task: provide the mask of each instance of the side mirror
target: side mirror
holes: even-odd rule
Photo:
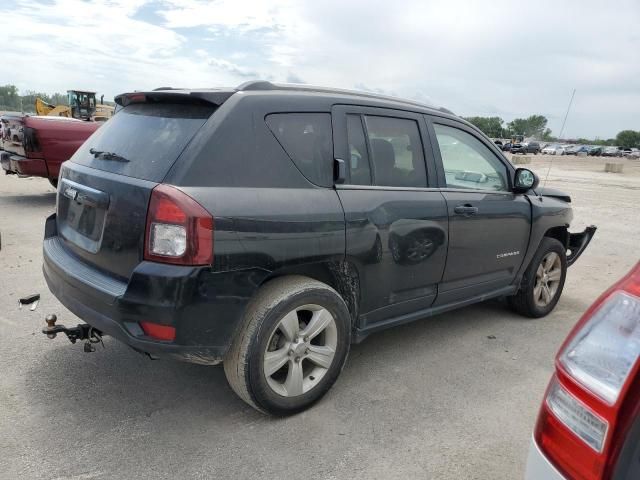
[[[524,168],[518,168],[515,173],[514,178],[514,187],[513,189],[515,193],[523,193],[531,189],[535,189],[539,183],[539,177],[535,173],[528,169]]]

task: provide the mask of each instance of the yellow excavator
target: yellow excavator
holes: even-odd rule
[[[96,104],[96,92],[73,90],[67,90],[68,105],[52,105],[45,102],[41,98],[36,98],[35,103],[35,108],[37,115],[48,116],[58,116],[91,121],[106,121],[114,114],[114,107],[103,104],[104,94],[101,98],[100,104]]]

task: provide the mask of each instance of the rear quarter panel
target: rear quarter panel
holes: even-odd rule
[[[266,274],[295,265],[343,260],[345,253],[345,230],[344,215],[340,201],[334,189],[316,186],[306,179],[285,152],[265,123],[265,116],[271,113],[286,112],[310,112],[331,113],[331,104],[325,99],[314,99],[299,104],[293,99],[266,95],[236,94],[226,101],[207,122],[185,150],[166,177],[164,182],[176,185],[203,205],[214,217],[214,270],[219,271],[246,269],[258,269]]]

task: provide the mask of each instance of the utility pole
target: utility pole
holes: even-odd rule
[[[562,137],[567,119],[576,91],[574,87],[570,100],[562,125],[558,139],[562,139]]]

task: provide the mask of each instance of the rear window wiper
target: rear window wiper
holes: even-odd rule
[[[103,159],[107,160],[111,160],[123,162],[129,162],[130,160],[115,153],[114,152],[102,151],[91,148],[89,152],[94,155],[95,158],[101,157]]]

